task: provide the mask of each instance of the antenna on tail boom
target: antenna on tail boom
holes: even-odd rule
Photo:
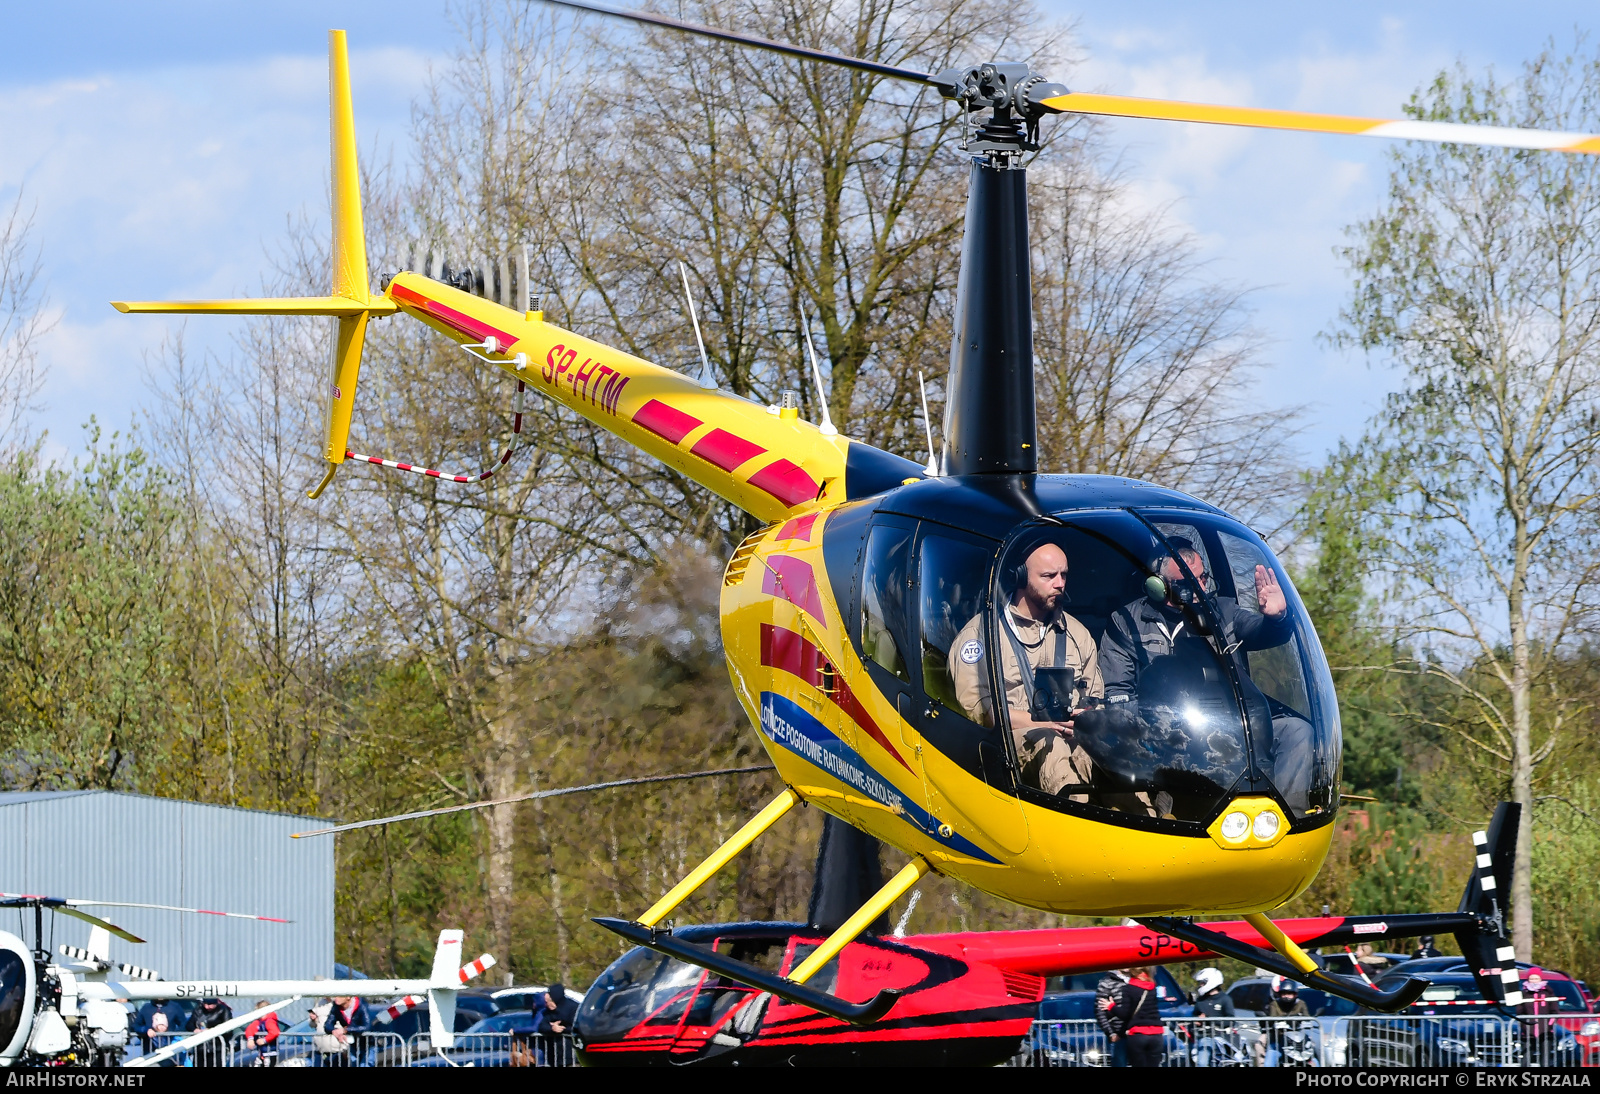
[[[809,356],[811,368],[817,391],[821,417],[820,431],[823,436],[836,436],[838,431],[832,422],[827,395],[823,383],[811,336],[808,317],[805,321],[805,340]]]
[[[701,386],[711,391],[717,387],[711,368],[699,325],[685,264],[680,260],[679,265],[689,312],[695,333],[702,363],[702,371]]]

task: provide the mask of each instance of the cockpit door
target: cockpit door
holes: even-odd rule
[[[979,662],[971,644],[987,642],[985,616],[997,543],[925,521],[918,532],[916,563],[916,610],[911,624],[916,628],[917,685],[912,695],[913,724],[925,743],[923,765],[931,812],[958,826],[961,817],[977,831],[1011,854],[1021,853],[1028,845],[1028,829],[1020,801],[1015,796],[1008,756],[992,710],[976,688],[974,668]]]

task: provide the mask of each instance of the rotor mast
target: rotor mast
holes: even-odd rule
[[[970,70],[940,74],[935,82],[958,89],[955,97],[967,112],[988,108],[992,116],[964,146],[972,161],[946,398],[942,468],[945,474],[1031,474],[1038,470],[1028,215],[1024,155],[1037,149],[1037,121],[1046,111],[1037,100],[1066,90],[1043,80],[1021,64],[986,64]]]

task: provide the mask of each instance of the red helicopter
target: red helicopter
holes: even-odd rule
[[[1222,946],[1205,947],[1185,938],[1197,926],[1187,921],[1143,925],[895,936],[883,918],[826,964],[814,980],[818,989],[853,1002],[890,990],[899,994],[886,1017],[865,1027],[792,1003],[713,971],[717,959],[753,965],[781,976],[805,960],[881,881],[878,843],[840,820],[826,818],[807,921],[684,926],[672,931],[672,942],[700,951],[692,964],[651,948],[635,947],[608,967],[587,992],[576,1021],[577,1050],[587,1065],[827,1066],[840,1064],[977,1066],[997,1064],[1017,1054],[1034,1021],[1049,978],[1134,966],[1215,959]],[[1457,912],[1376,916],[1330,916],[1276,922],[1301,947],[1340,946],[1427,934],[1455,933],[1464,954],[1479,954],[1501,934],[1496,893],[1510,884],[1518,806],[1501,804],[1488,833],[1477,833],[1479,857]],[[1270,952],[1269,942],[1245,921],[1204,923],[1204,930],[1235,943],[1220,954],[1253,963]],[[1500,969],[1477,962],[1486,998],[1498,998]]]

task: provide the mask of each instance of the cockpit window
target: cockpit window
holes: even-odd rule
[[[1002,552],[990,609],[947,659],[962,707],[973,720],[989,723],[983,695],[962,692],[963,676],[984,681],[971,690],[985,693],[996,684],[1023,786],[1055,797],[1152,818],[1207,823],[1231,793],[1275,787],[1294,816],[1332,811],[1337,794],[1337,717],[1325,664],[1298,599],[1271,553],[1243,527],[1215,515],[1105,511],[1068,513],[1018,529]]]
[[[612,964],[586,993],[577,1017],[577,1030],[589,1041],[619,1039],[643,1022],[676,1025],[687,1008],[692,990],[704,972],[701,968],[681,962],[645,948],[638,948]]]
[[[873,528],[868,539],[866,562],[862,586],[861,648],[864,655],[903,681],[909,682],[909,671],[897,636],[906,636],[906,608],[908,596],[908,565],[912,530],[889,526]]]
[[[934,533],[924,534],[920,547],[920,581],[922,644],[922,684],[927,696],[953,711],[965,714],[978,705],[970,693],[965,704],[958,693],[957,680],[974,674],[959,671],[964,663],[959,648],[952,658],[952,646],[968,623],[978,618],[992,562],[992,546],[986,550],[973,544]],[[983,717],[973,717],[981,724],[992,724],[992,718],[982,709]]]

